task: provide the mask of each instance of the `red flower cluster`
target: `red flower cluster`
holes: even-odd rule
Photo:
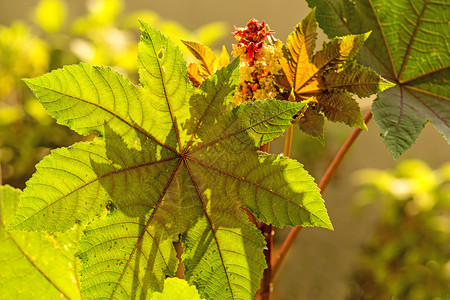
[[[239,40],[238,46],[245,47],[246,49],[246,57],[248,61],[250,66],[252,66],[257,58],[259,52],[263,46],[264,41],[267,36],[276,33],[272,30],[266,31],[265,24],[264,20],[260,25],[256,19],[251,19],[245,28],[238,28],[234,25],[235,31],[232,37],[237,37],[238,42]]]

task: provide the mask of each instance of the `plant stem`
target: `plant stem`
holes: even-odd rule
[[[269,142],[265,144],[261,146],[260,146],[259,150],[262,152],[264,152],[269,153],[270,149],[270,142]]]
[[[362,129],[356,128],[352,132],[346,140],[328,167],[320,182],[318,186],[323,194],[329,182],[334,175],[337,169],[351,147],[362,131]],[[276,275],[288,252],[302,228],[302,226],[297,226],[291,230],[277,254],[273,263],[271,272],[273,280]],[[364,117],[365,125],[371,120],[372,114],[370,110]]]
[[[262,280],[261,281],[260,287],[257,293],[256,299],[261,300],[269,300],[271,295],[272,289],[272,260],[273,238],[274,233],[273,229],[273,225],[260,222],[258,226],[262,233],[265,239],[266,243],[266,248],[263,252],[266,260],[267,267],[264,271]],[[270,147],[270,141],[260,147],[260,151],[264,152],[269,153]]]
[[[274,231],[273,229],[273,225],[269,224],[261,223],[260,229],[264,236],[266,243],[266,248],[263,252],[265,256],[267,267],[264,271],[259,290],[256,299],[259,300],[269,300],[273,289],[272,282],[273,275],[272,274],[272,262],[273,240]]]
[[[284,157],[290,157],[291,148],[292,142],[293,129],[293,125],[290,125],[287,129],[285,135],[285,140],[283,154]]]

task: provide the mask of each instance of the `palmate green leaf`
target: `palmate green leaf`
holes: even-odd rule
[[[358,61],[373,68],[380,74],[397,85],[395,89],[381,93],[373,104],[374,119],[380,131],[380,135],[395,159],[413,145],[428,120],[444,137],[449,143],[450,139],[450,61],[448,20],[450,19],[450,4],[444,1],[410,0],[389,1],[385,0],[366,0],[354,1],[344,0],[326,1],[308,0],[309,6],[315,6],[320,27],[330,36],[362,33],[371,30],[372,33],[358,57]]]
[[[78,223],[88,223],[80,242],[77,255],[82,261],[81,276],[84,299],[109,298],[127,299],[132,298],[149,299],[153,292],[163,290],[165,276],[174,276],[178,263],[173,242],[180,238],[185,247],[183,257],[188,282],[196,285],[202,297],[210,299],[251,299],[254,295],[266,266],[263,254],[264,238],[250,222],[241,207],[246,207],[262,221],[279,226],[320,226],[332,229],[322,198],[314,181],[297,161],[258,152],[259,147],[282,134],[291,123],[293,117],[306,103],[266,100],[234,106],[232,99],[239,81],[239,59],[211,75],[196,89],[190,84],[185,64],[178,46],[142,21],[142,34],[139,46],[138,67],[142,86],[135,86],[113,70],[84,64],[69,66],[26,82],[44,106],[58,121],[83,134],[98,133],[93,142],[78,143],[66,148],[56,149],[36,167],[37,171],[28,182],[10,229],[63,231]]]
[[[323,115],[331,121],[344,123],[352,127],[366,128],[358,104],[352,97],[352,93],[362,97],[366,97],[392,86],[369,68],[357,64],[354,60],[356,55],[370,34],[368,33],[333,38],[330,42],[324,43],[323,48],[313,55],[317,34],[317,27],[314,8],[288,37],[285,49],[285,56],[279,59],[285,76],[285,81],[289,85],[284,87],[291,90],[298,102],[307,100],[316,102],[316,106],[311,104],[303,115],[307,120],[298,119],[298,123],[301,130],[323,142]],[[281,79],[279,84],[283,85]]]
[[[5,231],[5,227],[10,222],[17,207],[21,191],[8,186],[0,186],[0,294],[2,299],[82,299],[80,292],[79,277],[76,271],[79,263],[74,257],[81,231],[76,227],[63,234],[50,235],[45,233],[31,232]]]

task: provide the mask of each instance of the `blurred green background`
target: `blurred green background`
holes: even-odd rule
[[[426,127],[414,146],[395,162],[380,139],[376,127],[372,122],[358,140],[341,166],[324,195],[329,213],[335,228],[334,232],[309,227],[301,231],[274,283],[274,299],[448,299],[450,274],[449,216],[450,196],[450,173],[448,145],[430,125]],[[218,52],[223,44],[231,51],[233,25],[244,26],[251,17],[266,21],[276,32],[276,37],[284,41],[293,28],[310,11],[305,2],[288,0],[272,1],[173,1],[67,0],[16,0],[0,2],[0,181],[22,189],[34,171],[34,165],[54,148],[70,145],[82,138],[66,128],[58,125],[51,119],[23,83],[20,78],[37,76],[64,65],[82,62],[111,66],[137,83],[136,60],[139,31],[137,19],[141,18],[156,27],[177,42],[180,38],[204,43]],[[304,164],[307,170],[319,181],[327,166],[352,129],[339,124],[327,123],[325,146],[297,131],[294,134],[292,156]],[[275,242],[277,248],[289,229],[284,229],[276,231]],[[272,153],[282,153],[282,138],[272,144]],[[364,113],[370,108],[372,99],[361,99],[360,103]],[[180,46],[188,61],[193,59],[180,42]],[[382,170],[357,171],[366,168],[377,168]],[[325,36],[319,35],[318,48]]]

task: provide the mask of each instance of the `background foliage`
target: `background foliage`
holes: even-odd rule
[[[396,299],[443,299],[448,296],[450,277],[450,162],[435,170],[431,170],[424,162],[415,160],[401,162],[394,170],[385,171],[373,169],[361,170],[355,174],[357,181],[362,185],[362,189],[356,201],[356,205],[360,209],[367,206],[378,209],[380,216],[379,220],[373,233],[362,249],[361,255],[352,277],[353,281],[350,299],[382,299],[394,297]]]

